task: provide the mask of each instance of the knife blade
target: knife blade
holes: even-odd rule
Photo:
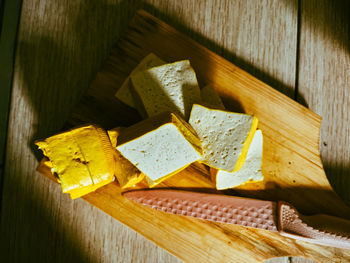
[[[350,221],[341,218],[323,214],[308,216],[300,214],[293,206],[286,202],[282,201],[268,201],[248,198],[180,190],[162,189],[147,189],[145,190],[135,190],[122,193],[125,197],[133,201],[157,210],[182,216],[194,217],[199,219],[238,225],[277,232],[286,237],[323,245],[341,248],[350,249]]]

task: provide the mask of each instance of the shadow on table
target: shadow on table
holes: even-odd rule
[[[315,48],[321,45],[325,48],[331,47],[334,49],[339,50],[339,54],[349,55],[350,51],[350,2],[347,0],[321,0],[323,1],[314,0],[312,1],[299,1],[300,5],[299,10],[300,15],[299,26],[299,37],[300,39],[299,50],[306,52],[315,44]],[[344,149],[342,153],[349,158],[349,151],[347,148],[347,138],[344,137],[349,135],[349,133],[343,132],[344,138],[335,139],[336,134],[331,134],[331,131],[321,128],[321,137],[332,138],[329,143],[323,141],[320,145],[321,151],[321,156],[328,180],[337,193],[341,196],[346,203],[350,206],[350,197],[349,193],[350,181],[350,160],[341,163],[330,157],[333,154],[326,156],[325,152],[334,149]],[[331,124],[337,125],[335,123],[344,122],[349,123],[350,119],[343,116],[343,110],[334,103],[334,105],[328,104],[331,109],[324,109],[323,112],[331,110],[335,113]],[[335,94],[339,94],[342,89],[347,89],[346,85],[336,84],[338,86],[328,88],[333,88]],[[302,70],[310,71],[310,75],[314,78],[323,77],[317,75],[317,69],[311,69],[299,68]],[[328,85],[342,82],[337,75],[329,81]],[[314,59],[306,56],[305,62],[307,65],[309,59]],[[328,65],[329,57],[325,59],[325,65]],[[339,95],[336,95],[340,102],[343,98]],[[294,2],[286,0],[286,3],[291,4]],[[346,65],[340,66],[346,70]],[[332,163],[327,160],[328,158],[332,159]],[[344,83],[348,84],[348,80],[344,80]],[[342,107],[349,107],[349,103]],[[336,143],[343,146],[337,147]],[[343,73],[344,79],[347,73]],[[327,85],[327,81],[321,85]],[[299,101],[299,95],[295,98]],[[329,98],[323,97],[324,101]],[[310,44],[306,41],[312,40]],[[331,143],[334,145],[326,145]]]
[[[277,90],[293,99],[296,99],[295,91],[293,86],[289,86],[285,84],[280,80],[273,77],[263,70],[265,69],[255,67],[252,63],[240,57],[233,53],[229,50],[219,45],[213,41],[183,25],[182,20],[176,13],[166,14],[151,5],[145,4],[144,9],[150,13],[161,19],[178,30],[191,38],[215,53],[221,56],[235,65],[249,73],[255,77],[269,85]],[[300,101],[301,104],[307,107],[306,102],[299,93]]]
[[[343,199],[347,197],[349,198],[343,200],[348,204],[346,205],[350,206],[349,194],[350,184],[350,159],[349,162],[346,164],[341,163],[337,165],[324,162],[324,169],[327,175],[327,177],[332,187],[334,188],[335,192],[339,194]]]
[[[28,147],[35,155],[38,160],[42,157],[41,152],[33,145],[34,140],[47,137],[59,131],[69,116],[72,108],[87,88],[107,56],[109,51],[135,12],[139,8],[140,2],[123,0],[118,4],[107,4],[101,1],[95,1],[83,2],[77,6],[76,2],[69,2],[70,8],[63,10],[68,4],[58,5],[53,8],[53,1],[47,1],[47,4],[41,3],[46,12],[45,16],[40,16],[38,11],[30,10],[31,16],[22,12],[22,20],[17,49],[16,60],[17,71],[20,76],[16,79],[24,82],[13,84],[20,86],[19,97],[13,99],[16,105],[21,105],[21,101],[25,101],[33,113],[28,122],[33,124],[26,127],[31,130],[32,137],[28,142]],[[25,170],[21,167],[6,167],[1,214],[3,231],[1,235],[1,258],[6,262],[68,262],[100,262],[101,258],[94,258],[88,247],[83,247],[79,238],[85,230],[79,228],[79,222],[74,221],[74,214],[81,201],[72,201],[66,196],[61,194],[57,195],[57,186],[48,183],[32,171]],[[24,19],[39,19],[38,25],[42,27],[24,31],[28,23],[35,28],[35,21],[24,21]],[[50,15],[55,18],[45,23],[46,29],[41,20]],[[30,154],[21,153],[27,160]],[[56,30],[60,38],[54,37]],[[61,15],[52,16],[56,12]],[[72,221],[59,221],[63,219]],[[29,115],[23,112],[23,116]],[[6,162],[10,166],[12,162]]]
[[[60,131],[71,114],[72,110],[85,92],[96,75],[111,49],[140,5],[140,1],[133,1],[132,5],[129,1],[125,0],[116,5],[103,3],[95,4],[83,4],[78,12],[67,10],[67,21],[72,20],[65,37],[62,32],[62,44],[46,34],[39,34],[33,31],[28,38],[19,40],[18,51],[19,64],[25,87],[23,96],[28,99],[36,114],[36,119],[32,139],[27,143],[39,161],[43,157],[34,144],[34,140],[45,138]]]
[[[47,137],[60,130],[69,115],[71,110],[86,89],[98,70],[101,61],[107,57],[106,51],[110,50],[112,42],[116,42],[120,34],[121,29],[126,26],[135,10],[141,5],[141,1],[128,1],[124,0],[118,5],[106,5],[102,3],[81,5],[77,15],[74,19],[74,10],[66,10],[68,25],[73,32],[70,40],[62,39],[62,42],[57,42],[48,35],[33,32],[23,33],[24,37],[19,40],[17,51],[17,64],[23,77],[25,90],[23,97],[29,99],[31,105],[36,113],[33,130],[33,138],[27,143],[39,160],[42,156],[32,143],[35,139]],[[16,202],[19,207],[5,196],[3,202],[13,203],[21,218],[16,230],[7,229],[8,236],[14,233],[21,236],[19,240],[20,259],[33,257],[36,262],[46,262],[52,259],[44,256],[55,255],[57,261],[64,262],[68,259],[75,262],[87,262],[86,251],[65,225],[72,222],[55,222],[57,210],[51,209],[45,204],[45,200],[52,200],[52,206],[59,205],[55,203],[50,190],[41,191],[39,179],[34,180],[38,185],[33,184],[29,175],[19,167],[16,172],[26,177],[28,183],[16,176],[7,173],[5,185],[8,192],[16,193]],[[292,97],[294,93],[293,88],[285,85],[279,80],[270,76],[262,69],[255,68],[248,62],[216,44],[212,41],[184,27],[181,23],[181,17],[166,15],[149,5],[144,5],[146,10],[159,17],[213,51],[282,92]],[[97,46],[89,46],[89,43],[96,43],[95,39],[101,37],[101,32],[106,32],[105,22],[118,29],[112,37],[108,36],[109,41],[102,39]],[[7,206],[2,208],[3,216],[10,220],[13,208]],[[59,202],[68,202],[67,197],[60,197]],[[77,42],[81,45],[81,49],[72,49]],[[337,172],[338,167],[334,170],[328,169],[330,173]],[[49,196],[40,196],[35,193],[43,193]],[[89,261],[96,262],[101,259],[89,259]],[[68,207],[73,214],[75,208]],[[97,14],[91,15],[91,9]],[[113,21],[105,20],[106,16]],[[93,20],[100,16],[100,20]],[[62,24],[66,21],[58,21]],[[305,105],[305,101],[300,101]],[[4,249],[11,244],[7,244]]]
[[[297,101],[308,108],[308,103],[303,96],[293,87],[286,85],[279,80],[272,77],[262,69],[254,67],[250,62],[238,57],[233,53],[200,34],[191,30],[182,24],[182,19],[176,13],[166,14],[162,12],[153,6],[145,4],[144,9],[158,17],[177,29],[187,35],[212,51],[218,54],[239,67],[281,92]],[[325,0],[320,4],[314,4],[316,9],[308,7],[309,3],[305,3],[306,6],[302,7],[305,12],[312,11],[312,14],[303,14],[304,21],[299,21],[307,24],[306,27],[315,22],[314,28],[322,36],[338,42],[342,47],[350,48],[349,37],[350,33],[346,31],[350,26],[350,16],[348,15],[350,10],[350,3],[343,0],[339,0],[333,1]],[[325,161],[324,166],[328,179],[335,190],[344,199],[348,196],[347,192],[350,184],[350,172],[349,165],[343,164],[336,166],[329,164]],[[324,19],[335,14],[338,19]],[[289,5],[297,4],[297,1],[288,1]],[[240,111],[239,106],[230,108]],[[350,206],[350,200],[345,199],[346,203]],[[298,6],[293,5],[292,8],[298,9]],[[299,25],[299,35],[300,33],[300,23]],[[297,40],[300,41],[300,35]],[[297,67],[300,65],[297,62]],[[298,78],[298,73],[296,77]]]
[[[67,197],[55,198],[54,191],[54,185],[50,186],[44,192],[40,188],[40,182],[34,177],[29,185],[22,183],[14,178],[9,179],[6,185],[8,191],[16,194],[16,196],[4,196],[3,201],[8,204],[12,202],[16,202],[15,207],[4,206],[2,210],[2,224],[6,224],[9,228],[3,229],[1,237],[1,244],[2,258],[3,262],[68,262],[83,262],[88,262],[86,253],[83,248],[76,239],[76,235],[83,230],[76,227],[67,227],[71,223],[63,220],[69,218],[65,214],[74,214],[74,208],[76,205],[69,201]],[[19,166],[16,172],[22,176],[29,177],[33,175],[32,171],[24,171]],[[61,201],[68,203],[58,209]],[[18,238],[13,237],[18,234]]]
[[[336,43],[338,47],[346,49],[349,54],[350,50],[349,40],[350,20],[350,2],[347,0],[315,0],[311,1],[300,1],[301,3],[300,10],[302,15],[301,18],[301,23],[303,23],[305,30],[309,30],[314,33],[315,33],[321,38],[320,41],[332,41]],[[286,0],[285,2],[291,4],[293,1]]]

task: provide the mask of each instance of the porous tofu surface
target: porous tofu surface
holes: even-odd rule
[[[133,85],[141,101],[148,116],[151,117],[165,111],[170,111],[178,114],[187,121],[193,104],[201,102],[200,90],[197,82],[196,75],[188,60],[186,60],[177,62],[151,68],[141,72],[132,75],[131,77]]]
[[[136,166],[141,171],[152,180],[156,180],[179,170],[200,159],[201,155],[185,137],[173,123],[167,123],[154,130],[143,135],[135,139],[118,146],[117,147],[121,154]]]
[[[123,102],[133,108],[138,108],[134,99],[133,91],[131,85],[131,75],[132,75],[136,73],[147,69],[152,67],[159,66],[163,64],[165,64],[165,62],[155,55],[156,54],[151,53],[150,54],[143,58],[133,71],[130,74],[116,93],[115,96]]]
[[[243,166],[239,171],[230,173],[225,171],[219,170],[215,170],[216,176],[216,186],[218,190],[232,188],[247,182],[255,182],[263,180],[262,167],[263,142],[263,136],[261,130],[257,130],[255,134],[251,144],[249,148],[245,162]]]
[[[199,105],[195,104],[192,109],[192,110],[189,122],[196,132],[201,140],[203,151],[203,156],[201,161],[211,167],[225,171],[232,172],[244,162],[246,151],[248,151],[249,146],[257,126],[257,119],[250,115],[212,109]]]

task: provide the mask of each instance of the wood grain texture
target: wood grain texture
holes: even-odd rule
[[[349,146],[350,142],[350,21],[349,17],[350,9],[350,2],[341,0],[333,1],[323,0],[321,1],[302,1],[301,12],[300,43],[299,93],[304,97],[309,107],[323,118],[320,145],[322,159],[329,179],[335,189],[350,206],[350,194],[349,190],[350,182],[350,150]]]
[[[12,0],[8,1],[0,1],[0,88],[0,158],[0,168],[2,168],[4,163],[6,137],[7,133],[10,98],[12,83],[12,78],[14,65],[15,47],[18,26],[20,14],[20,9],[22,0]]]
[[[296,66],[297,32],[297,23],[298,1],[292,0],[287,2],[276,0],[257,0],[249,1],[239,0],[231,1],[221,0],[203,1],[199,0],[191,1],[184,0],[174,1],[148,0],[145,9],[153,13],[160,18],[216,53],[222,56],[241,68],[290,97],[294,98],[294,90]]]
[[[76,262],[173,262],[180,261],[110,217],[80,200],[72,201],[61,193],[60,188],[41,178],[35,171],[38,162],[33,153],[38,153],[34,148],[33,139],[47,136],[60,129],[68,117],[72,107],[86,89],[114,44],[134,13],[138,5],[137,1],[94,1],[83,1],[38,1],[24,0],[23,4],[20,25],[11,103],[9,134],[7,145],[6,170],[4,177],[3,200],[1,215],[1,262]]]
[[[144,11],[139,11],[120,40],[87,92],[73,111],[72,117],[68,122],[69,126],[87,122],[96,122],[107,128],[124,125],[126,121],[136,120],[137,116],[134,111],[124,109],[114,95],[127,75],[143,57],[152,52],[165,61],[174,61],[188,58],[196,72],[199,82],[212,84],[224,100],[226,108],[245,112],[257,116],[259,120],[259,128],[264,132],[264,146],[263,173],[266,179],[260,183],[248,184],[235,189],[237,193],[266,199],[290,201],[299,211],[307,214],[326,213],[350,218],[350,208],[344,205],[332,190],[323,171],[318,148],[320,121],[319,116],[240,69]],[[313,245],[284,238],[276,233],[252,229],[244,229],[235,225],[222,224],[171,215],[138,205],[124,198],[117,183],[112,183],[83,198],[177,256],[186,261],[217,262],[238,261],[243,259],[248,262],[255,262],[274,257],[291,255],[308,257],[322,261],[330,259],[334,262],[342,258],[350,261],[350,251]],[[178,174],[164,181],[162,186],[213,188],[214,186],[206,169],[193,165]],[[38,170],[51,179],[55,180],[47,168],[41,165]]]
[[[10,135],[7,154],[4,196],[7,202],[2,213],[2,226],[3,240],[8,239],[2,249],[7,249],[6,255],[18,262],[24,262],[29,256],[39,262],[45,262],[55,256],[55,261],[62,262],[73,259],[77,261],[130,262],[143,262],[145,256],[149,262],[178,262],[174,257],[170,257],[146,242],[114,220],[108,220],[106,215],[80,201],[71,201],[61,195],[57,186],[52,185],[33,173],[36,163],[32,151],[32,139],[47,136],[58,130],[69,115],[70,110],[92,79],[109,51],[135,10],[141,5],[140,1],[69,1],[56,1],[24,0],[23,5],[17,62],[10,120]],[[296,1],[250,1],[248,8],[246,1],[201,1],[150,1],[146,9],[158,15],[198,41],[276,88],[291,96],[294,85],[296,34]],[[109,238],[116,237],[121,230],[125,231],[117,241]],[[102,221],[99,230],[89,224],[97,224]],[[51,244],[46,250],[41,251],[41,246]],[[130,240],[128,244],[122,243],[124,239]]]

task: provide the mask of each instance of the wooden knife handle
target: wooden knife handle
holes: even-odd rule
[[[317,244],[341,248],[350,249],[350,221],[348,220],[332,216],[321,214],[310,216],[306,216],[301,214],[292,206],[288,203],[281,201],[278,204],[278,226],[280,234],[284,236]]]

